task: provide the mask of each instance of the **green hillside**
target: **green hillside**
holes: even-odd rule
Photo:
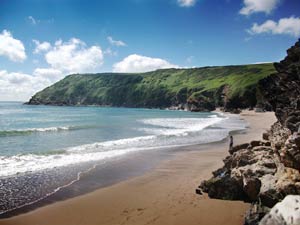
[[[254,65],[231,66],[217,67],[209,67],[186,69],[164,69],[145,73],[123,74],[112,73],[94,74],[80,74],[70,75],[62,80],[34,95],[27,104],[73,105],[95,105],[108,106],[141,107],[154,108],[177,107],[182,108],[187,107],[193,111],[211,110],[218,106],[225,106],[228,108],[242,108],[255,106],[259,97],[256,86],[258,81],[276,71],[272,64],[256,64]]]

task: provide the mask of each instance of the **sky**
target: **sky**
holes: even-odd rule
[[[181,68],[211,66],[248,64],[279,61],[285,57],[287,49],[297,41],[300,36],[300,0],[97,0],[0,0],[0,101],[26,101],[35,93],[63,78],[68,74],[81,73],[126,72],[144,72],[164,68]]]

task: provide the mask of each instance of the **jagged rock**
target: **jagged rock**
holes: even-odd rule
[[[244,192],[245,192],[251,201],[253,201],[257,200],[259,192],[260,192],[261,182],[258,178],[254,177],[244,177],[243,182],[243,188]]]
[[[230,149],[229,152],[230,154],[234,154],[233,153],[238,151],[242,149],[247,149],[249,145],[249,143],[245,143],[243,144],[239,144],[241,145],[232,146],[234,147]]]
[[[246,214],[245,216],[245,220],[244,225],[258,225],[259,221],[271,210],[267,207],[265,207],[259,204],[252,204],[250,208]]]
[[[209,197],[212,198],[222,199],[227,200],[238,200],[247,198],[242,188],[241,181],[239,181],[227,175],[228,176],[220,177],[216,177],[209,179],[211,180],[203,181],[200,186],[203,192],[207,192]]]
[[[300,223],[300,196],[298,195],[287,195],[282,202],[276,204],[271,210],[268,214],[266,214],[260,222],[259,225],[299,225]]]

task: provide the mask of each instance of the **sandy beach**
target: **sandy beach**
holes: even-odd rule
[[[209,199],[207,195],[196,195],[195,190],[201,181],[210,177],[212,171],[222,166],[222,160],[228,153],[228,141],[224,142],[200,146],[195,146],[185,147],[186,151],[181,151],[169,160],[163,162],[153,170],[141,176],[130,179],[95,191],[87,194],[39,208],[33,211],[7,219],[0,220],[0,225],[97,225],[129,224],[132,225],[152,224],[167,225],[197,224],[210,225],[216,224],[231,225],[239,225],[243,224],[243,217],[249,205],[245,203],[236,201],[226,201]],[[241,118],[247,121],[250,127],[245,132],[234,135],[234,144],[239,144],[253,140],[260,140],[263,132],[271,126],[276,120],[274,113],[270,112],[264,113],[256,113],[252,111],[243,111]]]

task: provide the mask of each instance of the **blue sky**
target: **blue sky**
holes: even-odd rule
[[[43,88],[71,73],[96,72],[142,72],[160,68],[242,64],[279,61],[284,57],[286,49],[295,43],[300,35],[300,0],[105,0],[101,1],[67,0],[0,0],[0,100],[27,100],[34,92]]]

